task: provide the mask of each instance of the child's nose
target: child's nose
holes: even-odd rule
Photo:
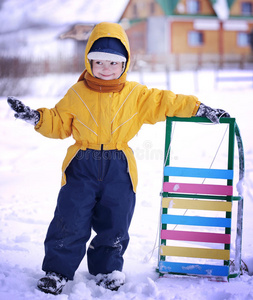
[[[104,64],[104,70],[105,70],[109,69],[110,65],[108,64]]]

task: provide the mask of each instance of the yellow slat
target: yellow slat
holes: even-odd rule
[[[197,200],[187,199],[183,199],[166,197],[162,199],[162,207],[165,208],[186,209],[206,210],[219,211],[224,211],[231,212],[232,206],[232,202],[218,201]]]
[[[167,256],[191,257],[198,258],[214,259],[229,260],[230,258],[230,252],[229,250],[215,249],[195,248],[186,247],[182,247],[166,246],[162,245],[160,249],[160,255]]]

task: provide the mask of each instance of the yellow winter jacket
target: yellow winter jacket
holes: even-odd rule
[[[138,132],[143,124],[153,124],[160,121],[164,121],[167,116],[190,117],[196,114],[200,103],[195,96],[177,95],[170,91],[155,89],[149,89],[145,86],[135,82],[126,81],[126,73],[129,67],[130,61],[130,52],[128,39],[125,32],[119,24],[103,22],[97,25],[92,32],[87,44],[85,52],[85,63],[86,71],[80,76],[80,81],[73,85],[62,99],[51,109],[44,108],[38,109],[41,115],[40,120],[35,129],[43,135],[50,138],[58,138],[63,139],[72,135],[76,142],[75,144],[69,147],[62,168],[62,186],[66,183],[65,171],[73,158],[79,150],[94,149],[100,150],[102,144],[104,150],[118,149],[123,151],[128,161],[128,167],[134,191],[136,192],[137,182],[137,170],[136,163],[133,152],[128,145],[128,141],[132,139]],[[120,39],[125,46],[128,52],[129,58],[127,62],[125,72],[118,81],[111,80],[105,83],[108,85],[116,83],[122,87],[116,93],[114,88],[99,91],[88,85],[85,77],[93,78],[91,68],[87,55],[93,43],[99,38],[108,36]],[[104,80],[94,78],[96,84]]]

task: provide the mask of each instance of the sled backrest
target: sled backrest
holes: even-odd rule
[[[182,118],[167,118],[166,131],[165,161],[162,199],[159,261],[158,270],[160,275],[169,274],[202,276],[224,280],[234,275],[230,274],[230,255],[231,233],[232,201],[241,199],[238,197],[233,197],[234,140],[234,135],[235,119],[223,119],[222,122],[229,124],[228,152],[228,164],[227,169],[213,169],[180,167],[170,166],[171,134],[172,122],[210,122],[206,119],[200,118],[180,119]],[[193,178],[215,179],[216,184],[193,183]]]

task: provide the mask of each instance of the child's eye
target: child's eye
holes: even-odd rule
[[[100,61],[96,61],[97,66],[98,65],[102,65],[102,62]]]
[[[111,62],[111,65],[117,65],[119,63],[115,62]]]

